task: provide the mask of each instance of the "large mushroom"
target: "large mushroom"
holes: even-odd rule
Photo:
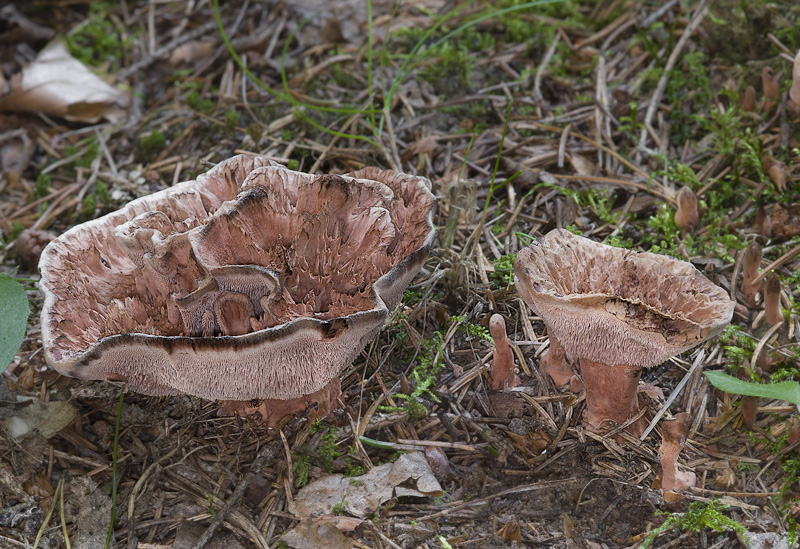
[[[516,287],[524,299],[546,324],[549,336],[557,340],[568,356],[578,361],[586,392],[587,411],[585,421],[589,428],[596,431],[606,431],[613,423],[622,424],[639,412],[637,388],[642,368],[655,366],[718,333],[731,320],[734,304],[723,290],[712,283],[690,264],[667,256],[637,252],[601,244],[558,228],[518,253],[515,263]],[[644,422],[639,421],[630,429],[635,433],[643,433]]]
[[[289,170],[264,158],[244,155],[228,159],[197,179],[133,201],[119,211],[70,229],[44,249],[40,263],[45,303],[42,312],[42,332],[46,361],[60,373],[77,378],[124,381],[131,390],[153,395],[189,394],[212,400],[297,400],[302,410],[309,395],[324,394],[324,401],[336,401],[325,389],[372,338],[426,258],[434,236],[432,219],[434,200],[428,180],[370,167],[347,175],[314,176]]]

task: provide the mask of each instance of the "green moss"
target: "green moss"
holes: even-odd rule
[[[645,549],[651,545],[658,535],[672,529],[676,529],[686,532],[698,532],[709,530],[720,532],[733,531],[739,533],[746,533],[746,527],[722,513],[731,506],[722,504],[715,500],[707,502],[691,502],[686,513],[677,513],[669,515],[667,519],[662,525],[651,531],[640,547]]]
[[[191,91],[186,96],[186,104],[192,109],[207,114],[213,110],[213,103],[210,99],[204,98],[196,91]]]
[[[241,120],[241,116],[239,112],[234,109],[230,108],[226,110],[224,115],[226,128],[230,129],[234,129],[239,126]]]
[[[91,2],[89,6],[89,14],[87,19],[65,38],[66,47],[74,57],[85,64],[96,67],[108,65],[108,72],[113,73],[119,69],[125,56],[132,46],[134,41],[134,34],[124,38],[107,13],[116,7],[115,4],[103,2]]]
[[[43,198],[48,195],[51,191],[50,185],[51,179],[49,175],[40,172],[34,184],[34,194],[33,198],[36,200]]]
[[[149,159],[161,152],[166,146],[166,136],[157,129],[153,129],[150,133],[140,138],[140,147],[143,157]]]

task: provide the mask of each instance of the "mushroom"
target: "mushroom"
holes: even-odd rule
[[[742,261],[742,276],[741,293],[743,301],[751,308],[755,306],[757,294],[763,285],[761,281],[754,283],[759,275],[759,269],[762,258],[762,247],[756,241],[752,241],[745,250]]]
[[[594,431],[605,431],[612,423],[623,424],[638,412],[637,387],[642,368],[655,366],[717,334],[731,320],[734,305],[724,290],[713,284],[689,263],[666,256],[632,251],[601,244],[557,228],[518,253],[515,263],[516,287],[529,306],[542,318],[551,337],[555,336],[568,356],[578,361],[586,392],[587,412],[585,422]],[[631,430],[641,434],[645,423],[640,420]]]
[[[770,112],[775,107],[780,91],[780,85],[772,68],[767,66],[762,69],[762,86],[764,95],[762,108],[764,112]]]
[[[769,326],[773,326],[784,323],[784,317],[781,308],[781,285],[780,280],[774,272],[767,277],[764,289],[764,296],[763,300],[764,304],[765,319]]]
[[[674,215],[674,219],[679,229],[680,227],[682,236],[693,232],[700,222],[700,217],[698,201],[696,194],[688,187],[684,185],[677,195],[677,209]]]
[[[47,363],[63,374],[79,378],[125,381],[131,390],[153,395],[188,394],[208,399],[284,401],[322,394],[315,402],[335,402],[337,396],[322,391],[355,357],[376,332],[426,258],[434,236],[433,219],[434,198],[428,180],[370,167],[344,176],[302,174],[277,165],[263,157],[240,155],[223,162],[196,179],[134,201],[120,210],[66,231],[43,251],[40,266],[45,303],[42,312],[42,335]]]
[[[755,111],[757,105],[755,88],[752,85],[748,85],[745,89],[744,93],[741,100],[743,110],[746,112],[751,112]]]
[[[665,420],[661,422],[662,436],[662,444],[660,450],[660,458],[662,470],[661,486],[664,492],[670,491],[680,493],[687,488],[694,487],[696,480],[696,475],[692,472],[682,472],[678,470],[677,464],[678,456],[685,443],[691,423],[691,419],[688,413],[677,413],[674,418]]]
[[[521,382],[514,372],[514,360],[513,353],[510,342],[507,336],[505,322],[501,314],[493,314],[490,319],[489,323],[490,333],[495,346],[493,353],[493,363],[491,373],[491,388],[496,391],[514,387],[520,384]]]
[[[800,115],[800,51],[798,51],[793,62],[792,75],[792,83],[789,91],[788,108],[795,116]]]
[[[566,355],[557,338],[552,334],[548,334],[549,340],[548,348],[541,355],[539,361],[541,372],[545,375],[549,375],[557,387],[561,388],[570,385],[571,387],[577,383],[577,377],[574,373]],[[579,387],[573,392],[581,392]]]

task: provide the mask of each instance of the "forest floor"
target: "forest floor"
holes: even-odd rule
[[[7,112],[0,114],[0,225],[4,272],[37,280],[36,247],[14,246],[23,229],[62,231],[115,210],[135,198],[193,178],[236,153],[262,154],[301,172],[342,174],[371,164],[427,177],[437,198],[437,239],[422,269],[373,341],[341,376],[345,409],[328,419],[269,431],[253,417],[219,417],[220,404],[188,396],[148,397],[105,382],[65,378],[45,365],[38,314],[31,315],[26,338],[0,383],[0,547],[44,547],[103,547],[112,523],[111,548],[190,548],[221,512],[222,528],[206,547],[429,547],[740,547],[786,547],[793,542],[800,505],[800,454],[791,430],[798,409],[785,401],[724,393],[711,386],[702,371],[720,370],[759,382],[800,381],[800,123],[787,106],[794,57],[800,48],[800,6],[797,2],[608,0],[525,3],[516,0],[454,1],[320,0],[226,2],[219,7],[220,26],[210,1],[31,1],[0,10],[0,59],[7,80],[32,61],[51,36],[64,36],[69,52],[121,92],[109,105],[78,105],[70,122],[57,114]],[[641,380],[664,393],[647,400],[647,417],[688,412],[692,423],[679,462],[698,479],[682,496],[660,492],[659,425],[647,437],[597,435],[583,426],[586,394],[561,391],[539,373],[539,357],[548,345],[547,329],[514,289],[513,262],[518,250],[557,227],[615,246],[676,256],[691,263],[738,301],[733,320],[724,331],[691,351],[644,371]],[[424,451],[442,489],[438,496],[381,498],[362,519],[350,515],[344,493],[335,520],[299,523],[288,507],[308,482],[334,474],[356,477],[414,451]],[[777,274],[784,318],[780,330],[767,327],[760,290],[753,301],[741,291],[744,250],[755,241],[762,247],[761,274]],[[486,326],[493,312],[504,316],[523,385],[500,393],[488,388],[493,345]],[[700,225],[683,234],[674,219],[678,191],[686,185],[700,198]],[[36,314],[43,300],[35,288],[27,293]],[[280,539],[297,526],[304,543]]]

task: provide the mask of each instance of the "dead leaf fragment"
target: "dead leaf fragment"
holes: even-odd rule
[[[394,497],[417,497],[440,496],[443,492],[424,456],[421,452],[410,452],[402,455],[395,463],[385,464],[374,468],[364,475],[346,478],[341,475],[331,475],[310,483],[300,491],[289,507],[289,511],[302,519],[332,514],[334,506],[340,506],[341,510],[353,516],[364,518],[386,501]]]
[[[346,536],[328,520],[324,519],[312,519],[308,518],[303,520],[293,529],[281,536],[281,539],[291,547],[295,549],[352,549],[353,543],[351,539]]]
[[[14,416],[1,419],[0,423],[14,439],[20,440],[36,429],[45,438],[49,439],[72,422],[77,415],[77,411],[69,402],[61,401],[42,402],[38,400],[31,400],[31,404],[19,410]]]
[[[51,43],[42,50],[33,62],[25,67],[8,81],[0,73],[0,110],[19,112],[40,112],[79,122],[94,123],[104,118],[112,122],[120,121],[126,116],[129,97],[126,93],[111,86],[97,76],[78,60],[71,56],[62,42],[57,41]]]

